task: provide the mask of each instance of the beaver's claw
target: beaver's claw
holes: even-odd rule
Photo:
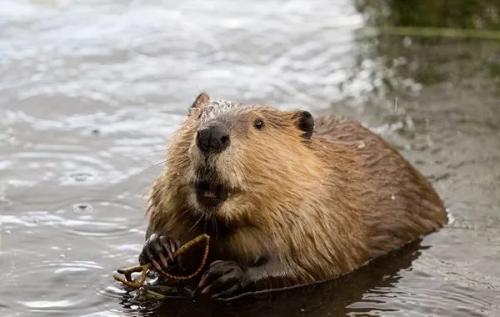
[[[154,269],[155,269],[159,272],[166,272],[168,267],[173,265],[175,262],[174,252],[179,248],[179,244],[172,239],[164,235],[152,234],[145,243],[142,251],[139,257],[139,261],[141,265],[148,263],[151,263]]]
[[[204,296],[209,296],[213,298],[226,298],[234,296],[240,293],[245,289],[247,282],[247,274],[236,262],[219,260],[211,263],[209,267],[200,280],[198,287],[198,293]]]

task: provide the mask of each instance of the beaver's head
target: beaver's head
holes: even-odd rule
[[[308,158],[312,155],[309,145],[313,133],[314,121],[310,113],[306,111],[281,111],[268,106],[254,105],[243,105],[221,100],[212,100],[203,92],[194,102],[185,121],[170,143],[167,162],[170,178],[169,182],[175,193],[176,199],[181,200],[195,212],[206,217],[214,217],[229,224],[258,221],[258,213],[264,211],[269,204],[287,204],[287,198],[301,200],[304,178],[311,176]]]

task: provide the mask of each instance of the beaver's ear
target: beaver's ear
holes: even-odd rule
[[[199,94],[194,101],[190,109],[201,107],[209,102],[210,98],[205,92],[203,92]]]
[[[309,111],[299,111],[295,113],[294,113],[293,117],[295,122],[295,124],[299,130],[303,131],[302,137],[306,138],[307,139],[311,138],[314,128],[314,119]]]

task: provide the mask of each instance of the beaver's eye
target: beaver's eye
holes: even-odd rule
[[[264,127],[264,123],[262,119],[256,119],[254,122],[254,127],[259,130],[260,130]]]

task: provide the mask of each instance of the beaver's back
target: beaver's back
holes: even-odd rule
[[[346,190],[354,194],[352,204],[360,213],[360,220],[364,223],[366,230],[367,247],[371,258],[382,255],[441,227],[447,222],[447,216],[443,203],[429,182],[405,159],[394,149],[378,136],[354,121],[330,117],[321,117],[316,120],[315,137],[319,139],[323,145],[328,144],[327,164],[333,169],[339,169],[337,156],[349,158],[342,161],[347,171]],[[355,171],[350,179],[348,170]]]

